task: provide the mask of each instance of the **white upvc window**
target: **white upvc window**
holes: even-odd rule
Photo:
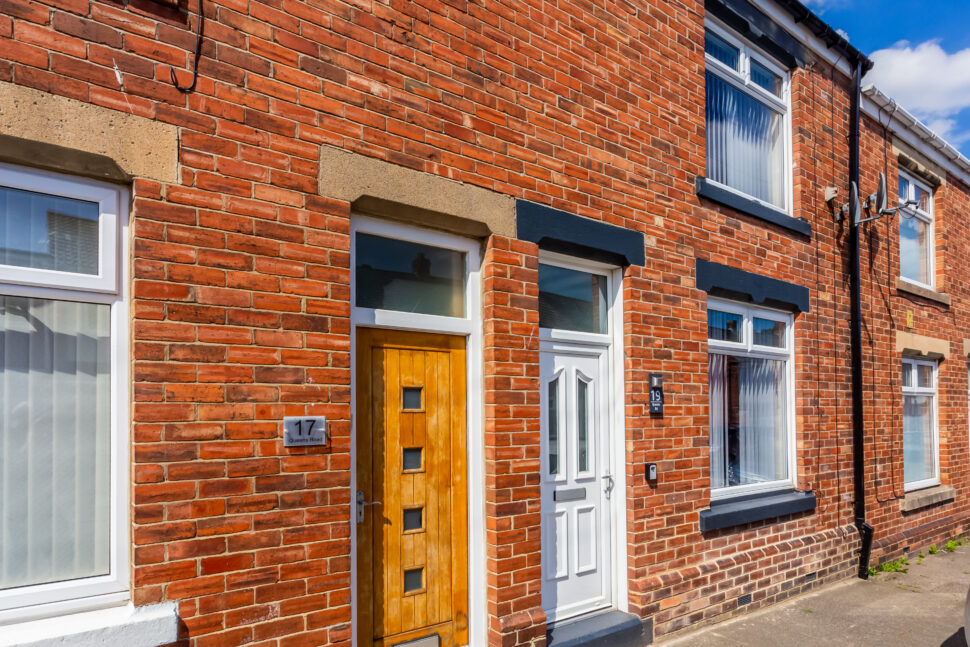
[[[707,179],[744,196],[786,213],[791,212],[790,85],[788,72],[726,29],[708,20],[705,34]]]
[[[711,499],[716,499],[752,493],[794,487],[796,471],[795,449],[793,316],[788,313],[712,298],[708,302],[708,346],[709,354]]]
[[[351,224],[351,261],[353,268],[351,287],[352,316],[356,325],[471,335],[481,314],[477,284],[480,260],[480,246],[477,241],[442,232],[416,228],[399,223],[356,215]]]
[[[940,484],[939,471],[939,441],[937,419],[937,384],[938,362],[903,358],[902,363],[904,472],[905,490],[910,491]]]
[[[927,184],[900,170],[899,177],[899,198],[901,204],[908,201],[915,202],[915,206],[907,206],[899,211],[900,276],[903,280],[933,289],[935,282],[935,251],[934,236],[933,191]]]
[[[0,624],[122,603],[128,599],[128,319],[125,263],[128,204],[128,191],[114,185],[0,164]]]

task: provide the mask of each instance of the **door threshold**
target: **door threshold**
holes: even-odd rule
[[[637,616],[611,608],[608,608],[557,622],[548,626],[546,647],[641,647],[652,643],[652,619],[643,620]]]

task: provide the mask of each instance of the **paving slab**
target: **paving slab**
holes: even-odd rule
[[[831,585],[764,609],[685,634],[657,641],[664,647],[838,647],[856,646],[903,647],[968,647],[963,628],[965,602],[970,584],[970,547],[958,547],[955,551],[926,555],[920,564],[916,558],[911,559],[907,573],[879,573],[865,581],[855,578]]]

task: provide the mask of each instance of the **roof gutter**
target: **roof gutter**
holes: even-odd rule
[[[850,61],[860,63],[862,76],[873,67],[873,62],[859,50],[850,44],[848,40],[820,18],[803,4],[797,0],[774,0],[777,4],[791,15],[796,24],[802,23],[829,48],[834,50],[843,55]]]
[[[915,148],[920,149],[925,147],[934,153],[948,170],[970,185],[970,160],[952,145],[931,130],[911,113],[877,88],[870,84],[861,89],[867,101],[863,106],[867,114],[875,119],[880,120],[879,109],[892,115],[891,122],[899,126],[890,128],[901,137],[910,136],[913,141],[908,142]]]

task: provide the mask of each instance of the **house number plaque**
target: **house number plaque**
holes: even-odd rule
[[[305,417],[287,416],[284,420],[284,447],[313,446],[327,445],[327,421],[325,416],[309,416]]]

